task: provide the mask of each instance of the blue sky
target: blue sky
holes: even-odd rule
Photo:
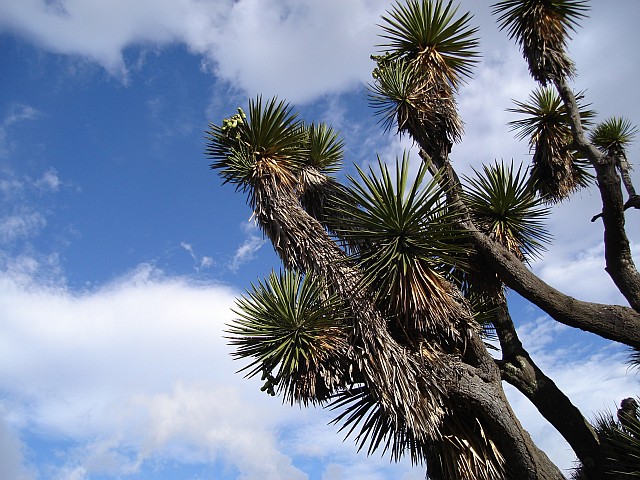
[[[342,132],[346,143],[346,174],[376,157],[391,160],[411,144],[381,131],[367,106],[365,84],[369,81],[380,13],[390,6],[385,0],[236,0],[0,0],[0,472],[15,480],[156,479],[423,479],[424,469],[361,454],[330,425],[331,412],[288,407],[259,391],[259,383],[233,373],[242,365],[232,362],[223,334],[235,297],[279,265],[271,247],[253,226],[245,199],[210,171],[204,153],[204,132],[209,121],[218,122],[257,94],[288,99],[308,121],[326,121]],[[533,87],[518,51],[490,19],[488,2],[464,1],[461,8],[474,11],[484,57],[458,99],[467,135],[451,154],[461,174],[495,158],[528,161],[526,145],[516,141],[506,126],[511,98],[525,99]],[[535,359],[589,416],[638,391],[637,377],[626,369],[624,349],[555,323],[514,296],[511,302],[523,339]],[[569,48],[580,71],[575,83],[601,117],[624,115],[640,126],[640,92],[629,82],[640,74],[635,51],[640,39],[635,23],[640,11],[637,0],[597,1]],[[588,221],[599,210],[597,192],[585,191],[556,208],[548,224],[556,242],[532,268],[549,283],[581,299],[622,303],[603,270],[601,227]],[[569,469],[574,456],[524,399],[507,390],[527,429],[554,460]],[[636,259],[640,241],[640,215],[631,211],[627,223]],[[630,161],[638,163],[637,142],[630,148]]]

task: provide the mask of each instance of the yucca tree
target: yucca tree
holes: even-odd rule
[[[543,85],[559,78],[570,77],[575,73],[575,66],[566,51],[570,31],[574,31],[578,23],[585,16],[588,9],[586,1],[578,0],[504,0],[493,5],[493,13],[497,15],[500,28],[508,31],[509,36],[517,41],[528,64],[532,77]]]
[[[511,129],[517,131],[517,139],[528,139],[530,150],[533,154],[530,176],[532,186],[544,200],[551,202],[562,201],[578,189],[588,185],[592,177],[588,170],[589,164],[578,153],[573,146],[573,138],[567,110],[558,94],[550,87],[540,87],[530,95],[528,102],[515,101],[516,108],[507,109],[524,117],[510,122]],[[580,108],[580,116],[584,127],[588,126],[595,113],[585,108]],[[579,95],[575,98],[579,101],[583,98]]]
[[[345,253],[334,243],[320,223],[305,211],[300,202],[300,174],[305,164],[310,164],[307,131],[285,103],[273,99],[265,104],[259,98],[250,104],[247,118],[232,117],[223,121],[221,126],[211,124],[208,133],[207,153],[213,161],[212,168],[217,169],[225,181],[246,192],[257,222],[269,238],[286,267],[308,274],[312,273],[326,279],[331,288],[349,305],[354,318],[352,335],[356,346],[364,352],[359,368],[365,383],[397,428],[409,428],[421,442],[436,434],[438,424],[443,413],[441,393],[429,378],[422,374],[421,360],[416,356],[408,355],[386,329],[386,320],[376,311],[368,290],[363,287],[362,274],[351,265]],[[445,364],[437,365],[445,376]]]
[[[467,13],[456,17],[458,8],[450,2],[410,0],[405,3],[396,3],[386,16],[382,17],[383,38],[387,42],[381,45],[382,55],[374,57],[379,65],[374,72],[374,83],[371,87],[371,102],[387,125],[396,116],[398,131],[410,134],[428,154],[435,157],[448,154],[452,144],[460,140],[463,130],[462,122],[458,115],[454,95],[470,72],[478,56],[476,49],[478,42],[474,36],[478,29],[470,26],[471,15]]]
[[[460,300],[444,275],[454,266],[464,262],[464,250],[458,241],[462,233],[457,224],[455,213],[445,207],[444,197],[437,178],[426,180],[428,167],[422,164],[414,176],[409,176],[409,158],[405,155],[401,161],[396,160],[395,171],[390,171],[378,158],[378,171],[370,168],[368,173],[358,168],[358,180],[351,178],[351,185],[346,188],[346,194],[335,210],[344,220],[337,232],[355,251],[353,256],[363,272],[364,282],[375,294],[377,303],[389,318],[393,319],[399,329],[407,331],[409,341],[419,342],[439,336],[441,344],[451,343],[447,351],[454,351],[465,343],[464,333],[471,325],[458,326],[456,322],[465,320],[460,311]]]
[[[253,286],[247,295],[237,301],[237,320],[229,326],[230,344],[237,347],[234,356],[243,359],[248,358],[252,361],[242,369],[249,378],[259,374],[265,383],[262,389],[273,395],[281,394],[286,402],[294,404],[322,403],[330,398],[338,389],[354,382],[358,372],[352,371],[354,361],[348,357],[349,310],[341,298],[334,294],[327,294],[327,289],[321,278],[310,275],[304,276],[291,270],[278,274],[272,273],[266,281]]]
[[[241,319],[230,330],[240,356],[252,356],[249,374],[262,374],[267,392],[280,392],[290,401],[323,401],[332,393],[343,413],[337,417],[347,429],[359,424],[358,442],[374,450],[382,444],[396,458],[409,454],[414,461],[426,461],[432,478],[446,479],[463,474],[480,479],[505,478],[508,460],[519,475],[540,468],[553,472],[548,478],[560,478],[558,471],[539,452],[519,426],[513,429],[515,419],[502,392],[499,373],[478,335],[479,329],[462,295],[445,278],[446,265],[461,262],[454,253],[446,254],[442,248],[455,233],[451,214],[445,210],[438,181],[423,182],[428,166],[422,166],[416,180],[409,182],[407,159],[398,163],[395,177],[380,163],[380,177],[361,175],[362,184],[343,188],[345,198],[334,197],[332,211],[337,215],[339,241],[353,245],[342,251],[321,224],[302,205],[304,168],[311,166],[309,132],[284,102],[255,100],[248,110],[209,128],[207,153],[225,181],[246,192],[255,217],[288,269],[321,279],[325,299],[339,298],[346,310],[349,347],[302,352],[313,344],[299,318],[275,319],[275,312],[290,316],[301,307],[275,307],[284,296],[289,305],[302,302],[304,286],[293,287],[286,276],[278,280],[286,285],[277,287],[274,278],[256,288],[240,303]],[[375,249],[386,248],[387,270],[375,261]],[[496,423],[494,411],[510,412]],[[300,334],[295,339],[285,332],[295,327]],[[510,450],[515,443],[521,450],[516,454]],[[377,233],[370,230],[379,222]]]
[[[520,44],[534,78],[544,84],[554,84],[559,94],[542,87],[525,103],[517,102],[514,111],[525,116],[511,125],[529,140],[534,159],[529,182],[524,170],[495,163],[460,182],[449,160],[450,147],[464,134],[454,99],[477,59],[475,29],[470,26],[471,14],[460,14],[452,3],[439,0],[411,0],[393,5],[381,23],[383,41],[369,97],[385,128],[410,135],[420,148],[421,166],[414,168],[407,156],[387,165],[382,158],[369,169],[356,167],[356,174],[342,181],[337,170],[343,159],[343,144],[338,134],[325,124],[304,124],[284,101],[255,99],[246,110],[209,127],[207,153],[222,179],[246,194],[255,219],[284,263],[285,270],[252,287],[238,302],[236,321],[228,329],[237,357],[249,362],[243,371],[263,377],[264,390],[291,403],[316,403],[336,410],[336,423],[367,452],[388,451],[394,460],[406,455],[416,462],[425,462],[430,479],[563,479],[561,472],[535,447],[511,410],[502,390],[503,379],[517,387],[567,440],[585,466],[582,471],[589,479],[603,478],[602,436],[533,361],[520,342],[507,305],[506,288],[512,288],[560,322],[639,348],[640,323],[637,309],[578,301],[550,288],[528,268],[528,260],[540,254],[549,239],[542,224],[550,203],[562,199],[589,180],[581,160],[585,156],[597,172],[599,189],[606,180],[603,159],[618,157],[631,131],[619,128],[618,144],[594,138],[586,143],[583,130],[593,113],[581,107],[565,81],[575,70],[565,51],[568,33],[585,13],[585,2],[542,0],[503,1],[493,6],[502,24]],[[494,324],[502,358],[492,358],[483,339],[480,317]],[[617,220],[608,211],[603,213],[607,235]],[[613,243],[624,247],[622,234]],[[631,286],[626,296],[638,297]]]
[[[604,153],[614,158],[629,198],[624,209],[634,206],[640,208],[640,199],[637,195],[631,179],[630,172],[631,167],[626,154],[626,150],[637,134],[637,128],[627,119],[620,117],[612,117],[599,124],[590,132],[589,138],[592,143]]]
[[[520,45],[532,76],[543,85],[553,84],[569,114],[568,118],[574,147],[594,166],[603,207],[601,214],[594,216],[592,220],[602,217],[605,233],[605,257],[609,274],[620,291],[635,310],[640,309],[640,275],[635,266],[624,227],[620,222],[626,208],[640,208],[640,200],[637,196],[631,197],[625,206],[618,176],[615,171],[618,167],[615,158],[608,158],[588,139],[580,119],[580,109],[576,96],[567,81],[576,71],[565,50],[570,31],[575,29],[588,10],[586,1],[572,0],[506,0],[494,4],[494,13],[498,14],[501,27],[508,30],[510,37],[515,39]]]

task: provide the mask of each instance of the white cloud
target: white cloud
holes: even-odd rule
[[[534,86],[527,74],[526,67],[520,56],[505,44],[500,49],[486,53],[486,56],[476,69],[472,79],[461,90],[458,100],[460,114],[465,124],[465,135],[461,143],[454,146],[452,152],[454,164],[459,174],[471,174],[471,166],[477,169],[482,164],[502,160],[528,164],[530,160],[527,143],[516,140],[507,123],[515,118],[507,109],[513,107],[512,99],[525,100]]]
[[[214,42],[216,50],[209,50],[217,66],[218,75],[228,80],[237,79],[240,87],[251,95],[259,94],[284,96],[294,102],[304,102],[328,92],[343,91],[369,78],[372,65],[369,57],[378,41],[375,25],[387,2],[359,0],[348,2],[333,0],[321,2],[309,1],[244,0],[237,3],[231,11],[227,22]]]
[[[17,124],[37,118],[42,113],[31,106],[17,103],[12,105],[0,123],[0,158],[6,157],[10,153],[13,148],[13,144],[10,139],[9,134],[11,129]],[[0,4],[0,10],[2,8]]]
[[[194,249],[192,245],[186,242],[181,242],[180,245],[192,258],[194,262],[194,268],[196,272],[200,272],[205,269],[207,269],[215,265],[215,261],[211,257],[203,255],[198,254]]]
[[[548,258],[535,267],[540,277],[561,291],[579,299],[602,303],[613,303],[623,305],[627,305],[626,301],[619,292],[605,270],[604,247],[601,242],[592,247],[576,251],[572,256]],[[640,258],[637,254],[640,250],[640,244],[636,244],[631,246],[637,263]]]
[[[25,208],[25,211],[15,214],[0,218],[0,244],[9,244],[21,238],[26,238],[34,235],[46,225],[46,221],[43,215]]]
[[[34,186],[44,191],[57,192],[61,186],[61,182],[59,178],[55,169],[50,169],[43,173],[42,177],[34,181]]]
[[[110,284],[93,291],[71,292],[64,285],[50,286],[19,282],[7,273],[0,274],[0,387],[0,413],[12,431],[63,439],[71,444],[52,478],[81,479],[100,475],[123,476],[166,461],[189,464],[212,464],[216,462],[238,469],[245,480],[290,478],[303,479],[308,477],[294,462],[294,456],[307,456],[303,446],[318,443],[324,447],[314,452],[313,459],[335,458],[345,465],[376,471],[408,472],[409,465],[390,466],[387,459],[370,459],[356,454],[352,442],[341,443],[335,427],[327,425],[331,412],[287,406],[259,391],[259,379],[248,380],[235,373],[242,365],[231,360],[223,331],[234,315],[230,312],[236,292],[228,287],[194,284],[183,278],[168,278],[149,265],[143,265]],[[7,452],[5,461],[20,465],[24,458]],[[20,447],[12,433],[12,445]]]
[[[243,243],[237,248],[233,258],[227,267],[232,271],[237,271],[241,265],[253,259],[262,246],[265,244],[266,240],[258,228],[253,221],[249,221],[241,224],[241,228],[245,236]]]
[[[24,456],[25,446],[23,443],[6,423],[3,418],[0,418],[0,470],[5,478],[16,480],[32,480],[36,478],[35,473],[25,466],[25,454]],[[6,414],[4,411],[0,413]]]
[[[108,470],[108,456],[124,455],[131,446],[138,453],[127,469],[158,454],[181,461],[185,451],[203,463],[219,456],[246,473],[248,478],[258,478],[258,471],[270,478],[294,478],[300,475],[287,456],[279,451],[275,425],[291,413],[277,405],[256,407],[259,388],[233,373],[239,367],[231,361],[222,333],[225,323],[229,321],[235,292],[225,287],[193,285],[182,279],[165,279],[149,266],[144,266],[112,284],[93,292],[74,294],[63,288],[21,287],[5,274],[0,279],[1,371],[4,410],[10,410],[17,427],[45,430],[87,445],[67,468],[69,479],[83,471],[88,474]]]
[[[206,56],[219,76],[252,96],[259,92],[286,97],[295,102],[303,102],[328,92],[350,88],[368,77],[371,68],[368,56],[372,51],[376,42],[375,24],[386,2],[381,0],[356,0],[349,2],[330,0],[326,2],[282,0],[199,1],[195,0],[168,1],[146,0],[131,2],[123,0],[70,0],[58,3],[55,9],[38,0],[12,0],[0,3],[0,28],[21,35],[49,51],[87,58],[100,64],[108,71],[126,80],[128,67],[123,58],[123,50],[129,46],[162,45],[183,41],[193,52]]]

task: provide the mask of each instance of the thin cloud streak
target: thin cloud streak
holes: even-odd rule
[[[252,221],[241,224],[241,228],[245,237],[245,239],[241,245],[237,248],[233,258],[229,263],[228,268],[233,272],[238,271],[241,265],[254,259],[257,253],[262,247],[265,244],[266,240],[260,232],[257,226]]]

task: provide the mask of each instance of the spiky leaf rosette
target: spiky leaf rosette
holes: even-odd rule
[[[634,139],[638,132],[637,127],[632,124],[629,120],[622,117],[612,117],[596,125],[589,135],[590,141],[603,152],[612,155],[622,155],[627,147]]]
[[[375,84],[371,89],[373,93],[373,103],[385,116],[387,125],[395,113],[399,131],[409,133],[430,155],[448,153],[451,143],[458,141],[462,133],[462,123],[459,118],[453,96],[465,78],[470,75],[472,65],[477,61],[477,39],[473,37],[478,29],[468,26],[471,15],[467,13],[456,18],[457,8],[452,7],[452,2],[425,0],[409,0],[403,4],[399,2],[382,18],[384,22],[381,26],[386,43],[382,45],[384,54],[375,58],[378,64],[374,72]]]
[[[253,286],[247,294],[237,300],[237,319],[229,326],[230,344],[236,347],[233,357],[240,359],[250,359],[250,363],[242,369],[250,377],[260,374],[265,382],[263,389],[273,394],[282,394],[285,402],[306,404],[326,401],[339,388],[343,387],[348,378],[349,362],[346,357],[348,328],[346,327],[348,310],[338,296],[326,294],[326,284],[317,277],[285,271],[279,274],[272,273],[267,280]]]
[[[210,123],[206,133],[207,143],[205,151],[208,157],[213,160],[211,168],[217,170],[226,183],[232,183],[241,191],[250,193],[250,204],[254,208],[261,203],[255,197],[259,192],[257,186],[268,177],[278,189],[292,190],[295,186],[297,173],[309,155],[307,131],[287,103],[273,98],[263,104],[262,97],[258,96],[256,100],[250,101],[248,117],[240,108],[238,114],[224,120],[220,126]]]
[[[595,419],[594,427],[602,446],[604,462],[604,468],[608,478],[615,480],[632,480],[640,478],[640,422],[636,419],[630,423],[626,429],[621,426],[610,413],[600,413]],[[572,480],[589,480],[586,476],[583,468],[580,464],[572,474]]]
[[[414,179],[409,176],[409,158],[405,155],[401,160],[397,160],[393,174],[379,159],[377,173],[372,169],[367,173],[358,169],[359,179],[350,178],[351,185],[346,188],[351,202],[338,204],[346,219],[338,232],[347,242],[357,248],[356,257],[364,273],[364,281],[369,289],[376,293],[379,306],[391,318],[397,319],[402,328],[415,332],[410,337],[415,341],[436,335],[450,345],[460,343],[460,328],[458,324],[460,304],[456,291],[444,277],[444,272],[462,261],[463,252],[458,241],[461,231],[457,228],[456,217],[446,207],[437,177],[426,181],[427,166],[422,162]]]
[[[240,121],[235,118],[224,120],[221,126],[210,124],[207,136],[206,154],[213,160],[211,168],[216,169],[225,182],[235,184],[236,188],[248,194],[248,203],[252,207],[256,221],[270,240],[286,267],[305,271],[311,256],[300,251],[298,234],[310,228],[310,218],[292,216],[293,211],[300,207],[298,198],[299,176],[301,168],[308,163],[309,155],[308,131],[287,104],[274,98],[263,104],[262,97],[249,103],[249,115]],[[273,213],[279,214],[277,220]]]
[[[544,244],[550,242],[550,236],[545,227],[543,221],[549,215],[549,210],[528,186],[526,174],[520,166],[516,171],[512,162],[509,166],[496,162],[492,165],[483,165],[483,171],[479,172],[474,169],[475,177],[465,176],[466,187],[463,193],[463,198],[471,213],[476,225],[492,238],[522,260],[538,256],[544,249]]]
[[[458,114],[455,100],[448,85],[434,82],[425,82],[423,74],[411,64],[399,60],[386,63],[383,67],[379,67],[375,81],[369,88],[369,101],[376,115],[381,117],[381,122],[387,131],[395,124],[399,134],[408,133],[426,152],[440,152],[454,143],[459,142],[463,133],[463,124]]]
[[[517,41],[528,64],[530,73],[534,79],[544,85],[556,79],[571,77],[575,72],[575,66],[566,53],[566,47],[570,37],[568,33],[578,27],[578,21],[585,16],[588,9],[587,2],[582,0],[503,0],[493,5],[493,14],[499,15],[498,20],[501,30],[507,29],[510,38]]]
[[[572,146],[573,141],[568,113],[558,94],[550,87],[540,87],[531,94],[527,102],[514,101],[516,107],[507,110],[521,115],[525,117],[508,123],[511,129],[518,132],[516,136],[520,140],[528,138],[530,150],[533,154],[530,176],[531,185],[546,202],[557,202],[563,200],[580,188],[587,186],[592,178],[588,170],[589,164],[580,157]],[[589,126],[591,118],[595,115],[593,111],[579,105],[580,116],[584,127]],[[579,103],[584,97],[579,93],[575,98]]]
[[[344,156],[344,143],[335,130],[323,123],[317,124],[304,125],[307,131],[309,154],[307,160],[299,172],[299,182],[297,188],[301,203],[307,212],[314,218],[324,223],[327,222],[326,208],[331,201],[331,197],[342,193],[340,185],[331,175],[339,170]]]
[[[477,51],[478,41],[474,36],[478,30],[468,25],[472,15],[468,12],[456,18],[458,7],[453,7],[451,1],[445,3],[441,0],[409,0],[404,4],[399,2],[381,19],[385,22],[381,27],[384,33],[380,36],[388,41],[380,46],[390,53],[392,58],[399,58],[407,61],[425,77],[425,84],[448,84],[456,91],[464,79],[470,76],[472,67],[479,55]]]

